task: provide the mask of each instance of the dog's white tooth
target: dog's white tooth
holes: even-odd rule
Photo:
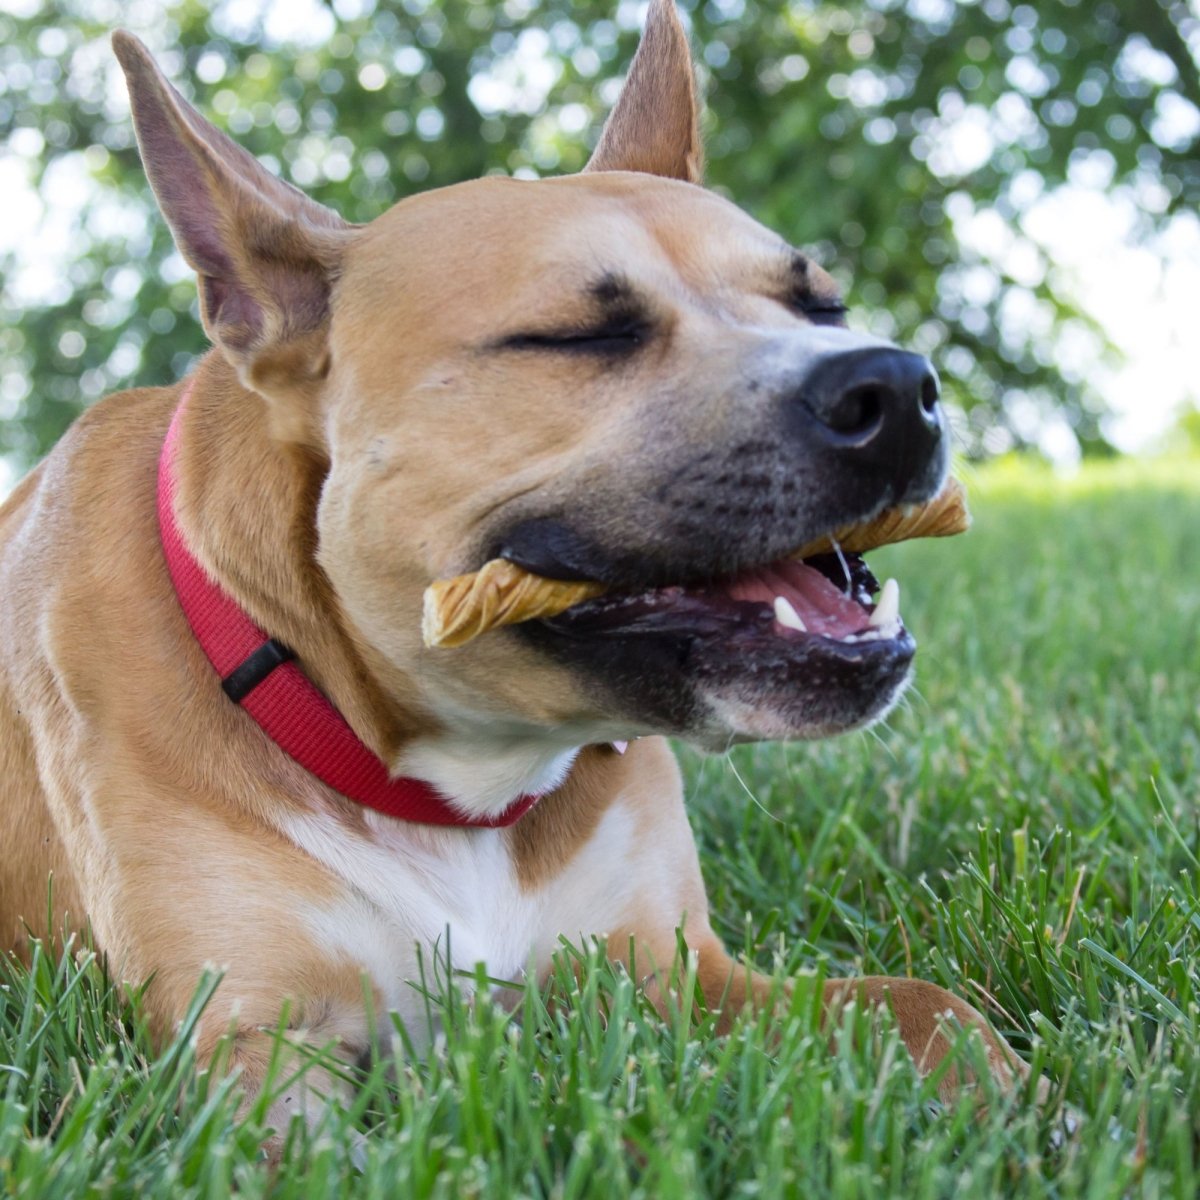
[[[789,600],[782,596],[777,596],[774,601],[774,610],[775,618],[783,627],[802,632],[807,632],[807,627]]]
[[[898,624],[899,620],[899,586],[895,578],[890,578],[883,584],[877,604],[869,619],[868,625],[872,627],[886,627]]]

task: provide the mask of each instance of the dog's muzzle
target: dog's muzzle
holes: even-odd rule
[[[703,727],[705,744],[736,737],[822,736],[875,719],[893,703],[907,678],[916,645],[900,617],[898,584],[879,586],[859,555],[841,551],[795,560],[795,548],[896,505],[926,503],[939,491],[946,471],[947,441],[936,373],[926,358],[850,330],[824,328],[769,342],[741,364],[733,389],[681,413],[675,445],[659,433],[655,454],[592,465],[570,511],[543,513],[505,527],[492,544],[497,554],[546,577],[602,581],[606,592],[553,618],[522,626],[519,634],[619,693],[621,709],[646,717],[648,726],[692,735]]]

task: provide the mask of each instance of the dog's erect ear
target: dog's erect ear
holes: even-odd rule
[[[699,183],[703,172],[703,156],[698,127],[699,114],[693,66],[687,38],[673,0],[651,0],[645,31],[620,96],[585,171],[635,171]]]
[[[269,391],[272,385],[309,382],[324,372],[328,355],[324,346],[331,284],[351,229],[341,218],[268,172],[254,157],[204,119],[167,81],[142,43],[127,32],[113,34],[113,48],[126,76],[141,155],[148,177],[182,255],[198,273],[202,315],[206,330],[248,386]]]

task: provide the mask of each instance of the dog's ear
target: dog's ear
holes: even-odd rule
[[[198,274],[202,316],[207,333],[235,367],[245,385],[264,392],[309,384],[325,373],[328,357],[325,341],[331,287],[352,226],[266,170],[254,157],[204,119],[167,81],[143,44],[127,32],[113,34],[113,48],[126,76],[141,155],[150,182],[182,255]]]
[[[703,172],[703,153],[699,133],[699,113],[690,48],[674,0],[651,0],[645,31],[621,93],[585,171],[636,171],[700,184]]]

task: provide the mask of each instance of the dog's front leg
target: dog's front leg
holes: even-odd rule
[[[621,763],[608,762],[612,786],[624,792],[638,835],[611,864],[618,874],[608,882],[607,894],[628,897],[623,918],[607,926],[609,954],[640,979],[657,1005],[667,1011],[675,1002],[673,976],[681,942],[693,959],[691,966],[708,1008],[719,1011],[718,1028],[727,1032],[737,1015],[748,1008],[785,1007],[790,1001],[791,987],[734,959],[711,928],[696,850],[686,818],[678,772],[668,748],[657,738],[635,744]],[[835,1037],[847,1005],[890,1009],[905,1046],[922,1075],[936,1072],[963,1032],[978,1039],[989,1073],[1004,1093],[1023,1087],[1029,1070],[975,1008],[938,985],[919,980],[878,976],[826,981],[822,998],[825,1028]],[[953,1097],[969,1079],[956,1063],[939,1076],[938,1091],[943,1100]]]
[[[935,1074],[964,1034],[977,1040],[990,1076],[1002,1093],[1011,1094],[1023,1087],[1030,1071],[976,1009],[940,986],[922,980],[881,976],[826,980],[822,997],[823,1028],[836,1037],[847,1007],[857,1005],[871,1010],[887,1008],[893,1015],[901,1039],[921,1075]],[[701,931],[683,929],[683,939],[704,1001],[718,1012],[717,1030],[727,1033],[738,1015],[746,1010],[783,1009],[790,1002],[791,986],[735,960],[706,925]],[[657,966],[648,974],[642,971],[644,986],[658,1008],[666,1013],[677,1001],[678,970],[669,969],[679,949],[674,930],[632,932],[623,948],[614,943],[609,953],[637,972],[648,959]],[[975,1080],[969,1067],[959,1069],[970,1058],[966,1054],[941,1073],[936,1087],[941,1100],[950,1101]]]
[[[859,1005],[873,1009],[886,1008],[892,1012],[900,1036],[921,1075],[935,1073],[965,1033],[976,1042],[992,1080],[1003,1094],[1012,1094],[1024,1086],[1030,1070],[1005,1041],[997,1035],[983,1015],[971,1005],[940,986],[926,981],[899,977],[871,976],[827,981],[824,987],[824,1019],[826,1028],[835,1029],[848,1005]],[[971,1068],[952,1063],[938,1078],[938,1096],[947,1103],[975,1080]],[[960,1056],[959,1063],[970,1061],[969,1056]]]
[[[300,1030],[281,1033],[278,1023],[252,1028],[239,1018],[223,1037],[209,1047],[203,1038],[199,1049],[202,1067],[220,1079],[234,1073],[242,1096],[238,1117],[253,1115],[269,1131],[262,1144],[269,1158],[278,1158],[293,1120],[302,1120],[312,1132],[318,1127],[328,1105],[343,1106],[352,1098],[352,1088],[346,1077],[346,1069],[360,1056],[355,1046],[333,1040],[325,1042],[316,1030]]]
[[[244,1099],[240,1110],[274,1129],[267,1150],[277,1152],[295,1115],[315,1128],[329,1099],[337,1102],[349,1094],[341,1065],[354,1063],[371,1048],[372,1008],[383,1009],[379,997],[364,980],[362,965],[320,936],[322,915],[347,903],[347,890],[303,854],[245,816],[228,796],[210,797],[195,789],[181,796],[165,779],[126,773],[117,786],[100,787],[88,797],[84,829],[92,836],[75,842],[86,868],[98,863],[104,870],[80,872],[94,939],[113,977],[138,990],[152,1040],[161,1049],[187,1033],[203,978],[218,978],[190,1033],[197,1066],[217,1079],[234,1075]]]
[[[335,961],[321,961],[314,956],[290,957],[287,948],[259,943],[255,948],[282,989],[279,993],[244,975],[236,962],[225,969],[199,1015],[193,1039],[197,1067],[212,1084],[231,1079],[239,1094],[238,1119],[249,1119],[264,1132],[262,1147],[272,1161],[278,1158],[294,1121],[301,1120],[311,1133],[319,1129],[329,1107],[342,1108],[352,1100],[354,1068],[371,1052],[370,998],[360,973]],[[187,999],[197,979],[190,971],[171,967],[156,974],[143,993],[146,1013],[159,1044],[166,1044],[178,1029],[181,1012],[192,1006]]]

